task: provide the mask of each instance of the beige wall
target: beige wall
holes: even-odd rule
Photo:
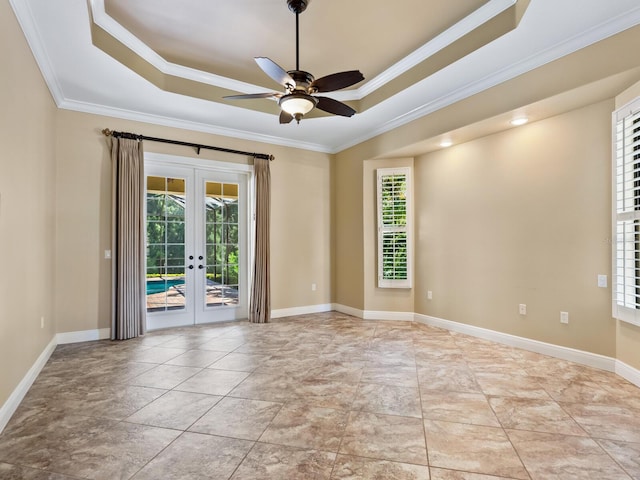
[[[105,137],[99,132],[106,127],[153,136],[272,154],[277,158],[271,165],[272,185],[272,241],[271,259],[272,309],[331,303],[331,226],[330,155],[227,138],[201,133],[62,110],[58,114],[57,225],[57,260],[56,291],[58,327],[59,332],[77,331],[108,327],[110,315],[110,261],[103,258],[104,252],[110,246],[110,160]],[[190,148],[147,142],[144,150],[151,152],[246,163],[248,158],[202,150],[199,157]],[[311,283],[316,283],[317,291],[311,291]]]
[[[334,226],[336,233],[334,241],[334,269],[333,276],[335,284],[335,291],[334,302],[341,305],[360,310],[364,310],[364,295],[363,212],[363,163],[361,159],[338,154],[334,162],[334,209],[335,213]]]
[[[640,370],[640,327],[625,322],[617,321],[616,350],[616,358],[637,369]],[[615,107],[617,110],[640,96],[640,81],[617,96],[615,100]]]
[[[416,160],[415,181],[417,196],[417,253],[416,312],[542,341],[615,357],[615,322],[611,317],[611,290],[597,287],[597,275],[611,273],[611,187],[611,153],[610,123],[613,101],[606,101],[561,115],[420,157]],[[559,322],[560,311],[569,311],[570,321],[566,326]],[[518,304],[527,304],[527,316],[519,316]],[[433,301],[426,300],[427,289],[433,291]]]
[[[0,2],[0,62],[2,69],[0,76],[0,142],[2,149],[0,156],[0,285],[0,405],[1,407],[52,339],[56,331],[53,304],[54,260],[55,156],[55,137],[54,126],[55,106],[8,2]],[[41,329],[41,316],[46,320]]]
[[[377,168],[404,167],[413,167],[413,158],[399,158],[394,159],[370,160],[363,163],[363,225],[364,235],[363,244],[364,266],[364,310],[371,311],[414,312],[414,288],[377,288],[377,212],[376,195],[377,183],[376,172]]]

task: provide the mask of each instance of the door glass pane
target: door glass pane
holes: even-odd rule
[[[205,183],[206,235],[206,306],[213,307],[238,304],[238,197],[239,185],[235,183],[207,182]]]
[[[186,303],[185,278],[185,208],[186,202],[185,179],[167,177],[147,176],[147,216],[146,227],[147,231],[146,286],[147,312],[153,312],[185,309]]]

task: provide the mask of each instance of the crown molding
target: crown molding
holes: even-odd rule
[[[233,129],[168,117],[94,104],[69,100],[63,100],[58,106],[62,109],[140,122],[194,131],[263,143],[330,154],[334,152],[326,145],[297,141],[280,137]]]
[[[640,5],[629,13],[621,15],[572,37],[563,42],[534,55],[525,58],[520,61],[477,80],[469,83],[447,95],[426,103],[416,108],[382,124],[377,128],[370,130],[365,134],[337,147],[335,153],[352,147],[377,136],[383,134],[486,90],[559,59],[640,24]]]
[[[8,0],[11,6],[25,37],[47,86],[58,108],[64,99],[63,92],[56,75],[49,57],[45,48],[43,47],[44,43],[36,26],[33,13],[28,3],[20,0]]]

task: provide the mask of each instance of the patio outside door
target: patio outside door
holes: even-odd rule
[[[146,161],[146,280],[147,328],[151,330],[161,328],[242,319],[247,317],[248,292],[248,211],[247,204],[249,172],[234,172],[169,165]]]

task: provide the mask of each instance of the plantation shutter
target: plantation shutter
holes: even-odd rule
[[[614,114],[615,142],[614,146],[615,166],[615,202],[614,207],[615,229],[614,258],[613,313],[616,318],[640,325],[640,148],[640,99]]]
[[[411,288],[411,266],[410,183],[410,176],[411,170],[407,168],[401,168],[393,169],[386,168],[377,170],[378,250],[378,288]]]

